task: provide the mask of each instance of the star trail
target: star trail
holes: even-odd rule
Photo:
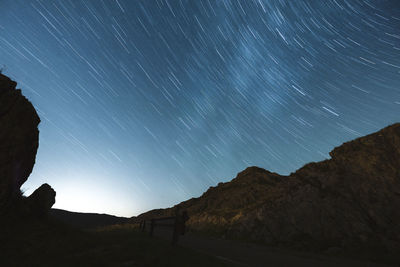
[[[254,165],[282,174],[289,174],[308,162],[329,158],[329,151],[344,142],[372,132],[400,120],[400,1],[334,0],[328,1],[245,0],[240,1],[214,0],[156,0],[152,1],[108,0],[0,0],[0,63],[4,73],[18,82],[19,87],[35,106],[41,119],[40,130],[40,145],[33,173],[24,187],[27,194],[44,182],[51,184],[57,192],[56,207],[70,210],[98,212],[129,216],[154,208],[167,207],[189,198],[199,196],[209,187],[229,180],[246,167]]]

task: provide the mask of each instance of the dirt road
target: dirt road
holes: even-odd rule
[[[236,241],[210,238],[194,235],[190,233],[179,237],[179,245],[191,248],[205,254],[214,256],[228,263],[232,266],[254,267],[279,266],[279,267],[302,266],[313,267],[311,266],[322,267],[344,266],[359,267],[373,267],[390,266],[388,265],[378,264],[369,262],[359,261],[340,258],[316,254],[301,252],[287,250]],[[172,235],[171,230],[157,228],[154,233],[155,237],[166,239],[171,239]]]

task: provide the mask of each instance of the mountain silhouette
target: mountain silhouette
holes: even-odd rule
[[[188,211],[190,218],[187,224],[191,230],[224,237],[257,241],[267,244],[325,251],[334,249],[349,250],[400,251],[400,124],[397,123],[374,133],[343,144],[330,152],[331,159],[307,164],[288,176],[284,176],[256,167],[250,167],[241,172],[230,182],[220,183],[215,187],[210,187],[202,196],[185,201],[171,208],[152,210],[132,219],[133,221],[173,215],[176,209]]]
[[[102,227],[112,225],[119,224],[123,224],[128,222],[128,218],[115,216],[106,214],[90,213],[73,212],[60,209],[51,209],[49,213],[50,217],[67,225],[82,229],[86,229]]]

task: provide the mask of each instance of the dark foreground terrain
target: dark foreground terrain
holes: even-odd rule
[[[132,226],[115,226],[99,230],[85,231],[67,226],[52,220],[32,221],[21,223],[14,223],[12,227],[7,229],[2,228],[0,234],[0,266],[175,266],[230,266],[212,256],[197,252],[191,249],[171,245],[168,241],[160,239],[150,239],[146,233],[141,233]]]
[[[229,266],[266,267],[267,266],[289,266],[320,267],[320,266],[327,267],[344,266],[353,267],[362,267],[397,266],[399,262],[393,259],[387,258],[378,262],[359,255],[338,253],[338,251],[331,251],[328,253],[315,253],[290,249],[267,246],[251,242],[247,242],[217,238],[193,233],[187,233],[179,238],[179,246],[186,247],[193,249],[198,252],[207,255],[214,256]],[[156,228],[154,234],[157,238],[161,238],[165,240],[171,240],[171,229],[164,227]]]
[[[136,266],[186,266],[204,266],[208,267],[217,266],[245,266],[252,267],[275,266],[305,266],[310,267],[329,266],[370,267],[389,266],[396,263],[374,263],[369,261],[351,259],[341,256],[315,254],[264,246],[251,243],[217,239],[190,233],[184,236],[180,237],[179,244],[174,246],[171,243],[171,230],[156,229],[154,238],[149,237],[147,232],[141,232],[136,225],[115,225],[89,230],[81,230],[75,227],[68,226],[52,219],[47,220],[14,223],[12,228],[6,229],[2,228],[0,235],[0,266]]]

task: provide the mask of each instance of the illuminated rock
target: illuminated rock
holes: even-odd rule
[[[393,252],[400,250],[400,124],[394,124],[377,132],[346,143],[336,148],[330,154],[332,158],[321,162],[308,164],[288,176],[282,176],[257,167],[251,167],[241,172],[231,182],[223,183],[209,189],[200,197],[183,202],[173,208],[148,212],[135,219],[168,216],[173,215],[173,209],[178,207],[182,210],[187,210],[190,217],[188,224],[189,229],[216,234],[222,237],[226,237],[260,241],[269,244],[329,251],[338,247],[348,250],[388,251]]]

